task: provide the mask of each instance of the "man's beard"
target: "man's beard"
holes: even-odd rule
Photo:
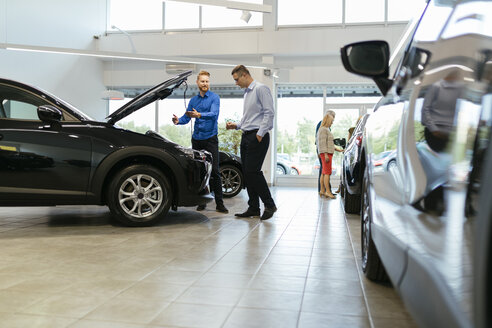
[[[207,87],[199,87],[200,91],[205,92],[206,92],[210,89]]]

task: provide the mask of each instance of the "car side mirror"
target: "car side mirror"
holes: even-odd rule
[[[372,78],[377,85],[381,92],[385,95],[391,86],[393,82],[388,78],[389,74],[389,59],[390,55],[388,42],[384,41],[366,41],[349,44],[341,48],[341,56],[342,62],[346,70],[349,72],[366,77]]]
[[[50,105],[42,105],[37,108],[37,112],[38,116],[41,121],[49,123],[54,122],[58,122],[62,120],[63,115],[62,111],[54,106]]]

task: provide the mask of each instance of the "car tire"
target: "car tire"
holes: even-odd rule
[[[299,171],[295,168],[291,168],[290,171],[290,175],[299,175]]]
[[[344,191],[344,208],[346,213],[351,214],[357,214],[360,212],[361,202],[361,196],[359,195],[353,195],[348,192],[349,191]]]
[[[152,166],[142,164],[129,166],[116,173],[107,189],[107,204],[113,216],[122,224],[128,226],[150,226],[154,224],[164,217],[168,212],[171,205],[172,195],[172,191],[168,180],[161,171]]]
[[[394,168],[396,167],[396,161],[397,160],[393,159],[389,161],[387,165],[386,170],[389,171]]]
[[[385,282],[389,280],[385,269],[372,238],[371,231],[372,218],[371,215],[371,208],[368,185],[368,174],[366,170],[362,184],[362,200],[361,223],[361,240],[362,262],[362,269],[366,277],[371,280],[377,282]]]
[[[243,174],[239,168],[233,165],[224,165],[219,168],[221,178],[223,195],[224,198],[230,198],[235,196],[239,194],[243,188],[244,184]]]
[[[286,175],[287,172],[285,168],[281,165],[277,164],[276,169],[276,174],[279,175]]]
[[[340,195],[343,199],[345,196],[345,187],[343,183],[341,181],[340,186]]]

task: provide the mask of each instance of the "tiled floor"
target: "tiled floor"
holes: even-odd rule
[[[230,214],[216,213],[212,204],[202,213],[190,208],[183,208],[171,213],[160,225],[147,228],[126,228],[113,223],[106,207],[0,208],[0,327],[74,327],[116,327],[120,328],[169,327],[415,327],[393,288],[368,282],[360,273],[360,243],[359,220],[357,216],[345,216],[339,200],[320,199],[314,189],[277,187],[272,189],[279,210],[271,220],[262,222],[257,219],[235,219],[233,214],[246,209],[246,192],[226,201]]]

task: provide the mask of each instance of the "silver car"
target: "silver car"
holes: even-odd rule
[[[361,204],[362,254],[362,268],[367,278],[377,281],[389,280],[398,291],[416,322],[423,327],[492,327],[492,251],[491,236],[492,154],[489,148],[492,119],[492,1],[466,1],[431,0],[426,4],[422,15],[410,25],[400,51],[395,51],[395,73],[390,77],[390,53],[388,44],[383,41],[367,41],[350,44],[342,48],[342,61],[349,72],[374,79],[384,96],[366,122],[362,144],[362,164],[363,175]],[[382,169],[378,161],[385,154],[390,154],[396,160]]]

